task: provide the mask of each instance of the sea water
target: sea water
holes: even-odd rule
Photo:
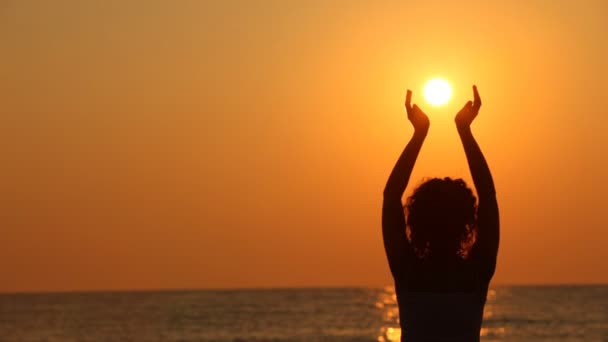
[[[220,342],[252,341],[256,342],[309,341],[370,341],[383,342],[400,340],[400,333],[394,288],[342,288],[174,291],[142,292],[100,292],[25,294],[0,294],[0,341],[207,341]],[[608,341],[608,286],[496,286],[489,291],[481,334],[481,341]]]

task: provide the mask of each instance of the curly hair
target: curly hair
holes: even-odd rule
[[[423,257],[437,253],[455,254],[465,258],[474,242],[477,231],[476,220],[477,207],[475,195],[462,179],[453,179],[446,177],[442,179],[434,178],[427,180],[420,185],[408,199],[404,208],[407,219],[407,234],[410,243],[419,257]]]

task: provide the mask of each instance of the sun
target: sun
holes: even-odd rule
[[[428,81],[424,88],[424,95],[426,99],[431,105],[436,106],[440,106],[446,103],[450,99],[452,92],[451,86],[445,79],[436,78]]]

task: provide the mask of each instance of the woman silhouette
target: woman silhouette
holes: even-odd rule
[[[397,162],[387,182],[384,194],[382,225],[384,244],[390,269],[394,279],[399,308],[403,342],[430,341],[479,341],[483,312],[489,283],[494,273],[499,242],[499,214],[491,173],[480,149],[471,132],[470,125],[478,114],[481,103],[477,88],[473,85],[474,101],[466,103],[455,117],[456,126],[463,145],[478,197],[478,205],[472,191],[462,179],[440,178],[430,179],[419,186],[408,199],[404,207],[401,201],[417,157],[429,128],[429,119],[416,104],[411,106],[411,91],[407,91],[405,104],[408,117],[414,127],[414,133]]]

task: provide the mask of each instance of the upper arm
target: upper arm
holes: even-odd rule
[[[499,217],[498,206],[495,194],[482,194],[480,197],[477,214],[477,234],[476,241],[472,249],[471,254],[472,259],[476,262],[482,275],[488,281],[491,279],[495,271],[499,244]]]
[[[396,196],[385,196],[383,201],[382,220],[382,226],[384,246],[391,272],[395,279],[401,279],[408,269],[413,257],[413,253],[410,245],[407,239],[405,214],[403,208],[400,197]]]

